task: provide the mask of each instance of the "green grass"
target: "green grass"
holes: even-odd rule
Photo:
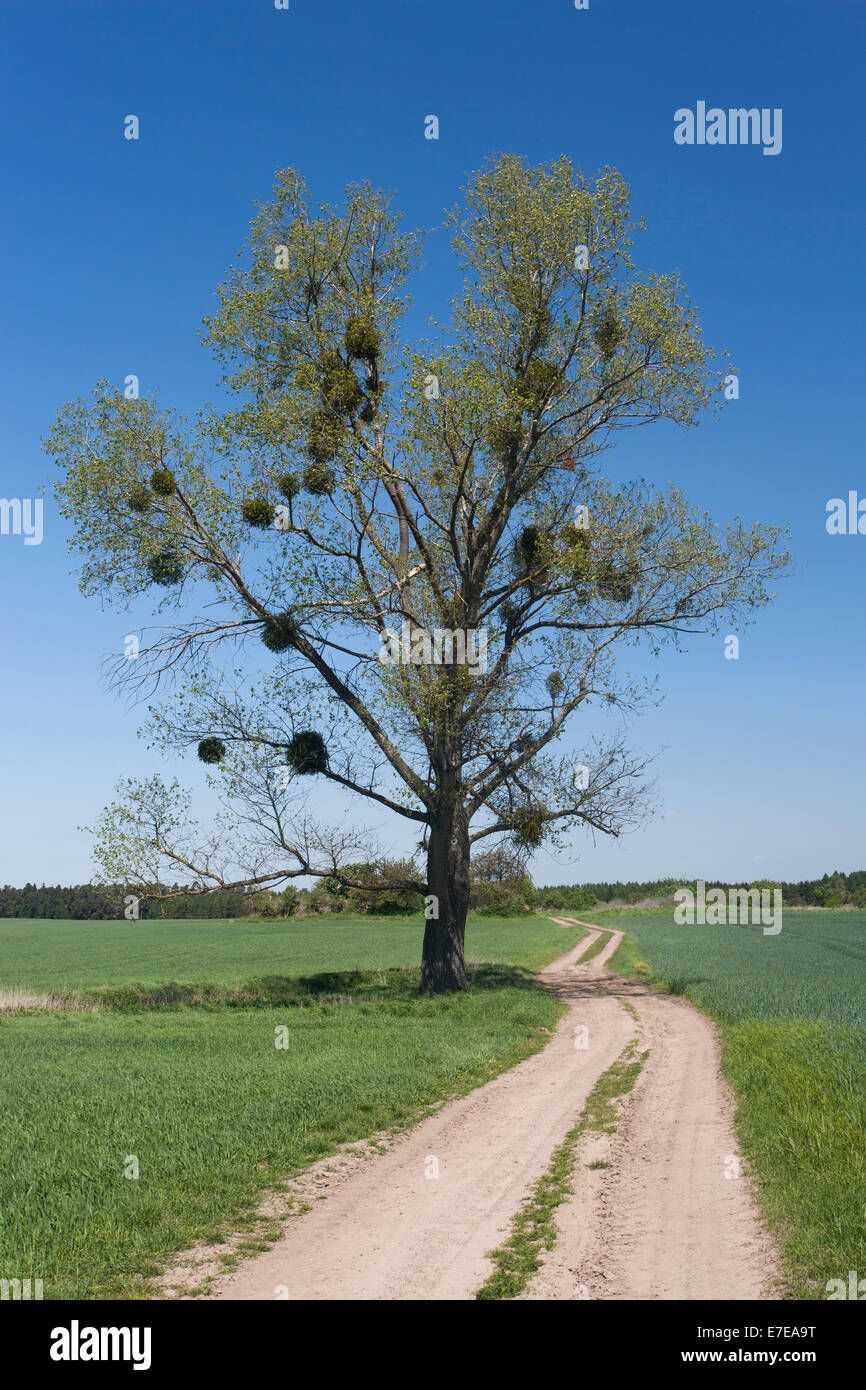
[[[242,923],[179,923],[172,939],[169,923],[105,924],[28,923],[34,944],[47,927],[57,953],[52,962],[38,943],[29,971],[20,923],[0,922],[0,938],[14,926],[16,983],[29,987],[108,988],[100,1012],[32,1012],[0,1019],[0,1277],[43,1278],[46,1298],[144,1297],[143,1277],[164,1267],[175,1251],[244,1227],[263,1189],[348,1141],[409,1124],[431,1104],[469,1089],[542,1047],[562,1007],[533,981],[531,971],[568,949],[582,935],[532,917],[520,922],[485,921],[469,928],[469,955],[492,962],[474,968],[472,994],[432,999],[417,996],[418,968],[398,969],[411,943],[420,951],[419,922],[277,924],[252,931],[253,976],[247,954],[250,928]],[[324,960],[343,969],[322,972],[322,944],[333,932],[334,949]],[[165,980],[187,980],[186,994],[166,989]],[[139,1178],[123,1176],[131,1155],[138,1160]],[[277,1049],[275,1027],[286,1027],[288,1047]],[[258,992],[245,998],[243,980],[254,981]],[[110,960],[110,940],[120,942],[117,962]],[[89,961],[87,939],[104,953]],[[11,982],[3,952],[3,983]]]
[[[589,1095],[581,1118],[554,1153],[549,1166],[514,1219],[509,1239],[489,1254],[495,1269],[475,1295],[478,1300],[502,1300],[515,1298],[522,1292],[541,1265],[541,1253],[554,1247],[558,1236],[554,1216],[555,1211],[569,1196],[581,1138],[588,1133],[614,1133],[619,1117],[616,1101],[632,1089],[649,1052],[637,1055],[633,1042],[628,1044],[618,1059],[599,1078]],[[594,1168],[607,1167],[603,1161],[588,1165]]]
[[[328,972],[417,966],[425,924],[420,917],[409,919],[336,918],[270,922],[218,921],[138,921],[79,922],[31,919],[0,919],[0,987],[24,987],[40,991],[112,988],[131,985],[154,986],[170,982],[236,984],[259,977],[311,975]],[[528,915],[513,919],[471,919],[467,929],[467,956],[474,960],[503,961],[535,970],[547,962],[553,934],[562,942],[565,932],[544,918]]]
[[[756,1177],[764,1208],[781,1245],[790,1297],[824,1298],[827,1281],[855,1269],[866,1272],[866,912],[813,913],[785,910],[780,935],[765,938],[758,926],[678,926],[671,915],[631,919],[627,935],[611,963],[613,969],[646,977],[672,993],[685,995],[719,1022],[722,1039],[724,1070],[738,1097],[737,1123],[743,1150]],[[636,960],[647,961],[650,971],[636,969]]]

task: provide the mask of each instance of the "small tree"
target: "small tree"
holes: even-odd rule
[[[280,173],[272,201],[258,210],[244,265],[231,271],[205,335],[227,365],[238,406],[188,424],[150,399],[128,400],[107,383],[61,411],[46,444],[63,468],[57,498],[82,553],[81,588],[124,599],[149,591],[184,614],[123,671],[161,694],[149,728],[167,748],[196,747],[225,796],[226,810],[206,835],[190,820],[187,794],[159,778],[127,783],[101,822],[96,854],[106,875],[158,882],[160,864],[184,869],[194,892],[229,886],[270,887],[307,874],[364,889],[344,865],[385,858],[369,832],[320,825],[303,809],[302,786],[317,777],[398,818],[418,831],[423,868],[402,869],[389,886],[426,898],[421,988],[430,992],[466,988],[464,941],[472,846],[494,836],[529,852],[576,826],[615,836],[645,813],[641,760],[629,755],[621,739],[582,736],[575,761],[560,743],[576,711],[634,709],[642,690],[616,666],[615,650],[642,638],[654,649],[767,601],[766,583],[784,561],[776,531],[734,523],[721,534],[673,488],[662,494],[642,483],[614,486],[598,474],[597,458],[619,429],[664,420],[689,427],[720,393],[693,309],[676,277],[636,271],[626,185],[613,169],[589,180],[562,158],[535,169],[508,155],[473,177],[450,221],[463,280],[448,326],[412,346],[399,332],[421,240],[402,231],[390,199],[366,186],[349,188],[344,208],[313,210],[299,175]],[[268,668],[253,678],[253,651]]]
[[[502,844],[473,856],[470,863],[470,908],[488,915],[515,915],[523,913],[534,890],[531,879],[526,874],[526,851],[519,851]]]

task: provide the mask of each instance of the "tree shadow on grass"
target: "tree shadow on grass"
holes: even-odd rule
[[[307,976],[266,975],[235,984],[169,982],[157,985],[129,984],[125,986],[88,991],[85,998],[92,1005],[117,1011],[168,1010],[194,1007],[205,1009],[259,1008],[266,1009],[366,1003],[401,1004],[422,1000],[419,990],[420,971],[416,968],[385,968],[378,970],[352,970],[318,973]],[[477,963],[467,968],[471,991],[476,992],[510,989],[535,990],[541,988],[531,972],[525,968],[498,963]]]

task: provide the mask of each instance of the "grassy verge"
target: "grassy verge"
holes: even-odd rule
[[[743,1150],[757,1176],[763,1206],[781,1247],[787,1278],[788,1297],[826,1299],[828,1280],[847,1277],[849,1269],[866,1272],[866,1081],[866,1032],[835,1027],[819,1019],[722,1024],[724,1070],[739,1099],[737,1125]]]
[[[541,1253],[554,1247],[557,1235],[554,1213],[570,1194],[580,1141],[587,1133],[614,1133],[617,1125],[619,1113],[616,1101],[631,1091],[649,1053],[637,1054],[633,1041],[596,1083],[589,1095],[582,1117],[554,1153],[548,1169],[535,1186],[514,1220],[508,1241],[489,1254],[496,1268],[475,1295],[478,1300],[502,1300],[515,1298],[526,1288],[533,1275],[541,1266]]]

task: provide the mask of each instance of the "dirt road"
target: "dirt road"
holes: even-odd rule
[[[278,1244],[215,1279],[210,1296],[225,1300],[471,1299],[493,1268],[486,1254],[501,1243],[524,1197],[545,1170],[553,1152],[577,1121],[591,1088],[633,1038],[650,1054],[632,1093],[624,1100],[618,1132],[582,1139],[571,1198],[558,1209],[559,1240],[523,1296],[529,1299],[729,1299],[767,1296],[776,1263],[744,1176],[739,1176],[730,1097],[719,1073],[717,1044],[712,1023],[683,1000],[653,993],[641,982],[612,975],[605,964],[623,933],[605,932],[605,948],[585,965],[579,961],[601,934],[594,928],[576,947],[544,969],[542,979],[569,1007],[544,1050],[468,1095],[449,1103],[372,1158],[357,1151],[318,1164],[293,1185],[296,1195],[314,1197],[308,1210],[290,1217]]]

